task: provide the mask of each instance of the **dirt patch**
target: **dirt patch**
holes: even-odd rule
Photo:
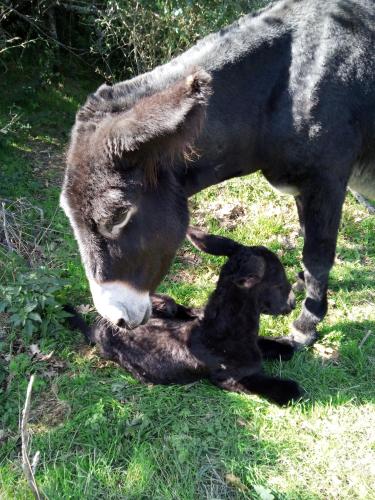
[[[58,144],[49,144],[36,139],[29,144],[32,151],[24,154],[30,163],[35,176],[42,179],[45,187],[54,186],[61,186],[65,167],[65,148],[64,148]]]
[[[313,348],[315,352],[321,359],[322,363],[332,363],[336,365],[339,364],[339,353],[338,349],[331,347],[323,345],[324,344],[315,343],[313,347]]]
[[[199,255],[188,250],[184,248],[180,248],[176,255],[176,262],[184,267],[177,270],[170,271],[167,276],[167,278],[170,282],[177,283],[193,283],[195,280],[195,273],[191,271],[202,263],[202,259]]]
[[[207,218],[208,217],[216,219],[222,229],[233,229],[240,223],[245,221],[247,217],[247,211],[244,205],[236,199],[230,202],[224,202],[217,200],[215,200],[194,209],[193,214],[197,225],[204,225]]]
[[[0,199],[0,246],[7,251],[14,252],[26,259],[32,265],[43,260],[44,258],[42,246],[45,240],[49,240],[53,231],[51,227],[51,223],[46,220],[42,209],[35,205],[25,198],[19,198],[15,200]]]
[[[71,408],[68,402],[58,398],[57,391],[57,387],[52,383],[51,389],[43,394],[39,399],[31,411],[30,418],[32,423],[37,426],[42,426],[53,427],[58,425],[64,421],[71,414]]]

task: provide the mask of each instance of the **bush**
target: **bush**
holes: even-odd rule
[[[47,0],[13,2],[10,0],[0,5],[0,56],[18,57],[20,50],[37,52],[40,65],[55,71],[61,65],[60,57],[63,51],[78,58],[108,80],[124,78],[146,71],[159,64],[164,62],[193,44],[197,39],[230,23],[242,14],[249,12],[266,4],[268,0],[234,0],[230,2],[222,0],[201,0],[195,2],[191,0],[94,0],[90,2]]]
[[[28,343],[34,334],[45,335],[49,332],[57,333],[63,328],[61,322],[69,315],[64,312],[58,299],[58,295],[67,284],[67,281],[62,279],[57,271],[53,271],[41,266],[27,273],[20,273],[11,285],[0,286],[0,313],[5,313],[6,321],[9,326],[11,334],[22,332],[21,333],[22,338]]]
[[[101,35],[100,44],[92,45],[92,51],[97,53],[105,63],[103,70],[107,79],[142,73],[151,69],[158,64],[164,63],[193,44],[200,38],[219,29],[234,20],[242,14],[262,5],[264,1],[250,1],[242,0],[230,2],[225,2],[221,0],[206,0],[195,2],[188,0],[109,0],[106,8],[100,11],[95,23]]]

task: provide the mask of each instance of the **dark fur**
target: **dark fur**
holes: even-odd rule
[[[294,298],[281,263],[273,253],[263,247],[245,247],[227,239],[207,235],[197,230],[189,230],[189,236],[195,245],[210,253],[230,256],[222,268],[216,289],[211,296],[203,313],[189,309],[175,303],[171,298],[160,296],[153,297],[153,316],[146,325],[131,331],[123,331],[100,321],[96,326],[89,328],[80,316],[71,309],[67,309],[74,314],[70,321],[71,326],[82,331],[89,342],[97,345],[103,356],[116,362],[133,374],[139,381],[158,384],[187,383],[204,378],[229,391],[257,393],[279,404],[286,404],[292,399],[298,398],[301,393],[299,386],[293,381],[265,375],[261,372],[262,359],[290,359],[293,354],[293,347],[282,340],[258,337],[259,321],[260,314],[287,314],[294,306]]]
[[[375,12],[373,0],[282,0],[254,15],[245,16],[228,28],[207,37],[182,55],[148,73],[110,87],[103,85],[91,96],[78,114],[72,136],[64,187],[64,200],[77,236],[88,276],[92,275],[101,283],[116,280],[140,290],[153,291],[167,270],[188,225],[187,197],[213,184],[260,169],[272,185],[293,189],[304,238],[303,260],[306,297],[301,315],[295,323],[295,343],[308,344],[316,340],[316,326],[327,312],[327,287],[329,271],[333,265],[341,211],[348,184],[366,196],[375,198]],[[138,210],[131,223],[116,237],[103,237],[98,228],[103,221],[109,228],[117,212],[133,205]],[[198,155],[188,164],[175,156],[173,169],[168,167],[170,152],[184,152],[195,136]],[[114,188],[122,194],[116,202],[109,194]],[[206,105],[207,109],[204,127],[200,129]],[[157,186],[146,181],[157,176]],[[139,325],[143,318],[141,314],[134,322]],[[211,84],[205,70],[212,76]],[[204,68],[197,72],[194,67]]]

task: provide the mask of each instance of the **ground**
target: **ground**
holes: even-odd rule
[[[319,344],[297,354],[291,362],[266,364],[267,371],[298,380],[306,391],[305,400],[282,410],[258,397],[225,393],[205,382],[188,385],[164,387],[141,385],[124,371],[98,357],[97,351],[84,345],[82,337],[64,327],[60,304],[69,299],[89,311],[92,304],[76,246],[66,219],[57,203],[64,164],[64,152],[77,106],[98,83],[60,76],[47,85],[33,77],[21,78],[9,68],[6,80],[0,81],[0,195],[5,204],[0,207],[13,251],[9,251],[4,231],[0,233],[0,285],[20,284],[11,289],[23,312],[29,297],[41,304],[43,294],[53,302],[32,320],[33,332],[20,329],[5,310],[0,317],[0,498],[33,498],[20,468],[19,418],[30,373],[36,373],[30,422],[32,435],[31,450],[42,453],[35,480],[47,498],[180,499],[370,499],[375,498],[375,279],[375,219],[348,194],[344,209],[335,265],[330,278],[329,314],[320,327]],[[293,199],[275,193],[261,176],[257,174],[205,190],[190,201],[193,223],[245,243],[266,245],[279,254],[292,281],[300,269],[302,244]],[[203,305],[214,285],[223,259],[201,254],[185,242],[160,290],[186,304]],[[262,318],[261,334],[278,335],[287,334],[292,317]],[[35,289],[33,279],[45,285],[41,292]],[[303,295],[298,295],[299,308]]]

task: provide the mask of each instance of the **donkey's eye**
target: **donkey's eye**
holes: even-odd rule
[[[99,224],[99,230],[102,235],[109,238],[116,238],[119,234],[122,228],[124,228],[129,222],[132,217],[136,211],[136,207],[130,207],[120,211],[113,217],[109,220],[104,221]]]
[[[126,219],[127,216],[129,212],[129,209],[126,209],[119,212],[109,221],[108,226],[112,227],[118,225],[122,223],[124,219]]]

